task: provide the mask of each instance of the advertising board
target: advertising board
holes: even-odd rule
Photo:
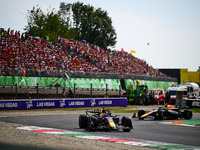
[[[119,106],[126,107],[127,105],[127,98],[125,97],[122,97],[118,98],[82,98],[64,99],[32,99],[14,100],[1,100],[0,103],[0,110],[21,110],[40,109],[47,109],[66,108],[72,108],[91,107],[112,107]]]

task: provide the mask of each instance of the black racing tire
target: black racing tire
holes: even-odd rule
[[[91,117],[93,124],[94,129],[95,128],[98,127],[98,119],[95,117]]]
[[[155,113],[154,117],[155,115],[155,120],[164,120],[164,116],[163,111],[159,110],[157,111],[159,112]]]
[[[126,132],[130,132],[131,129],[129,128],[123,128],[123,131]]]
[[[89,117],[88,119],[88,123],[87,130],[91,131],[95,131],[98,126],[98,119],[95,117]]]
[[[145,111],[143,110],[139,110],[138,113],[138,118],[139,120],[143,120],[145,119],[140,117],[145,114]]]
[[[186,119],[191,119],[193,115],[192,111],[190,110],[184,110],[183,114],[183,118]]]
[[[163,111],[159,110],[161,111],[158,111],[158,120],[163,120],[164,118]]]
[[[88,119],[88,123],[87,130],[89,131],[93,131],[93,122],[90,116]]]
[[[122,126],[124,127],[123,130],[124,132],[128,132],[133,128],[131,119],[125,116],[123,116],[122,119]]]
[[[80,115],[79,118],[79,128],[87,128],[88,126],[88,116],[86,115]]]

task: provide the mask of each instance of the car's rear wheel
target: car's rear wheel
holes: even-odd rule
[[[122,119],[122,126],[124,127],[123,130],[124,132],[128,132],[133,128],[131,119],[127,117],[123,116]]]
[[[161,112],[160,108],[157,113],[156,112],[154,118],[155,116],[155,120],[163,120],[164,119],[164,115],[162,110]]]
[[[88,123],[87,130],[92,131],[93,131],[93,127],[94,125],[92,120],[90,116],[88,119]]]
[[[158,116],[159,120],[163,120],[164,118],[164,116],[163,111],[158,111]]]
[[[129,128],[123,128],[123,131],[126,132],[130,132],[131,129]]]
[[[79,127],[82,128],[87,128],[88,126],[88,119],[87,115],[80,115],[79,118]]]
[[[96,127],[94,128],[98,127],[98,119],[95,117],[91,117],[91,119],[93,123],[93,127]]]
[[[145,111],[143,110],[139,110],[138,112],[138,116],[139,120],[144,120],[144,118],[140,117],[145,114]]]
[[[192,111],[190,110],[184,110],[183,114],[183,118],[186,119],[191,119],[193,115]]]

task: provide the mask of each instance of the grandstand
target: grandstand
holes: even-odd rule
[[[7,31],[3,29],[1,30],[0,43],[0,76],[25,77],[50,77],[63,78],[66,73],[72,78],[89,78],[112,79],[120,79],[122,75],[127,79],[142,79],[146,80],[169,81],[177,81],[154,68],[145,62],[145,61],[138,58],[129,53],[115,50],[105,49],[98,46],[94,44],[89,43],[84,40],[80,41],[58,37],[58,40],[53,43],[42,38],[30,36],[26,33],[19,34],[21,32],[12,30],[9,28]],[[6,86],[4,85],[0,85],[1,86]]]
[[[163,77],[170,77],[155,69],[144,61],[136,57],[129,53],[125,52],[107,49],[102,48],[94,44],[91,44],[84,41],[78,41],[70,39],[66,39],[59,37],[59,39],[54,43],[47,41],[44,39],[37,37],[28,36],[27,34],[22,34],[20,37],[20,32],[8,29],[7,31],[3,30],[1,31],[0,48],[0,61],[1,75],[6,76],[21,76],[23,71],[28,72],[24,75],[29,76],[40,76],[42,72],[46,72],[48,76],[57,76],[51,72],[58,72],[69,71],[76,72],[111,73],[123,75],[126,74],[142,75],[146,76]],[[28,70],[34,70],[38,74],[31,74]]]

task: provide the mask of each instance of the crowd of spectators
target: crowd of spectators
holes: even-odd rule
[[[23,75],[27,75],[28,70],[36,71],[39,76],[42,72],[46,72],[48,74],[67,72],[100,73],[111,73],[123,75],[126,74],[142,75],[146,76],[167,77],[167,76],[158,70],[149,65],[145,61],[138,58],[129,53],[115,50],[105,49],[98,46],[94,44],[89,43],[84,40],[78,41],[70,39],[66,39],[59,36],[57,41],[53,43],[48,40],[38,37],[34,37],[30,36],[26,33],[20,33],[20,31],[14,31],[9,28],[6,32],[3,28],[1,31],[0,42],[0,72],[3,76],[5,74],[4,70],[11,70],[8,75],[14,75],[13,71],[22,73]]]

